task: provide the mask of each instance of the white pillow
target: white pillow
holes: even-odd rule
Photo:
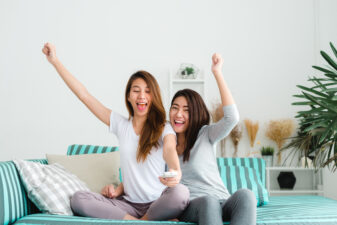
[[[48,164],[58,163],[64,167],[68,171],[74,174],[85,183],[89,188],[92,192],[100,193],[103,187],[108,184],[113,184],[116,186],[120,183],[119,178],[120,159],[120,155],[119,150],[115,152],[106,153],[98,154],[93,154],[71,155],[70,156],[64,155],[55,155],[47,154],[46,157],[48,161]]]
[[[13,160],[17,168],[26,190],[29,198],[43,213],[66,215],[73,215],[70,205],[70,197],[76,192],[81,190],[90,191],[85,184],[73,174],[67,171],[59,164],[47,165],[41,164],[37,162],[33,162],[22,160]]]

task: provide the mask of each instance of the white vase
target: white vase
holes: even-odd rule
[[[273,156],[271,155],[262,155],[262,157],[265,161],[266,165],[266,167],[272,167],[273,165]]]

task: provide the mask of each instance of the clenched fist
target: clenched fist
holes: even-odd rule
[[[43,48],[42,51],[46,56],[47,60],[52,64],[54,64],[57,60],[56,53],[56,49],[54,45],[50,43],[46,43]]]
[[[211,67],[213,74],[216,74],[221,73],[223,62],[223,60],[220,54],[216,53],[214,53],[212,57],[212,67]]]
[[[102,189],[101,193],[102,195],[108,198],[113,198],[118,196],[117,192],[115,190],[114,185],[107,185]]]

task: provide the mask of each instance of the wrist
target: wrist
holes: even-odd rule
[[[215,77],[222,77],[222,72],[218,70],[214,70],[212,71]]]
[[[51,60],[51,64],[55,67],[57,67],[61,65],[61,63],[57,57],[56,60],[55,58],[52,62]]]

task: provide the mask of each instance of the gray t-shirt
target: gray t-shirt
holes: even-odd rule
[[[216,155],[214,149],[214,144],[227,136],[239,121],[239,114],[236,105],[231,105],[223,106],[224,117],[216,123],[210,125],[206,125],[201,128],[199,132],[198,137],[193,147],[190,152],[190,156],[189,161],[183,162],[183,155],[179,155],[180,164],[182,172],[182,176],[181,183],[187,186],[190,191],[190,198],[191,200],[195,198],[207,195],[211,195],[221,199],[227,199],[230,195],[223,183],[220,176],[216,160]]]

